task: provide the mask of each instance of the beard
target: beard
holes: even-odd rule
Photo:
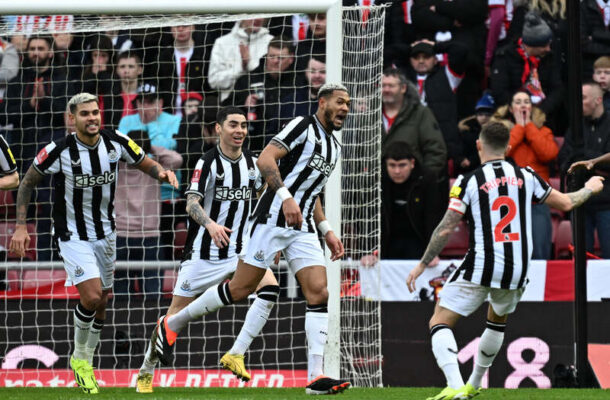
[[[327,127],[328,126],[332,128],[332,130],[340,130],[341,128],[341,126],[336,126],[333,121],[333,115],[332,111],[327,109],[327,110],[324,111],[324,116]]]

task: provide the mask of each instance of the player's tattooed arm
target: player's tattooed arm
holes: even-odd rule
[[[583,188],[579,190],[574,192],[566,193],[572,203],[572,207],[575,208],[579,207],[589,199],[593,193],[591,189],[585,188]]]
[[[438,256],[447,243],[456,226],[457,226],[462,218],[462,214],[459,213],[452,210],[447,210],[443,218],[432,234],[431,238],[421,261],[427,266],[434,258]]]
[[[277,166],[268,166],[260,170],[267,183],[268,187],[275,191],[276,191],[284,185],[279,172]]]
[[[186,210],[190,217],[191,217],[201,226],[205,226],[212,221],[201,206],[200,201],[201,197],[195,194],[188,194],[187,199]]]
[[[269,187],[274,191],[276,191],[284,186],[278,167],[277,162],[288,154],[288,151],[285,146],[276,140],[271,140],[270,142],[261,153],[258,159],[257,164],[260,172]]]
[[[41,181],[43,177],[41,174],[32,167],[30,167],[26,173],[19,187],[16,202],[16,225],[25,225],[27,217],[27,210],[30,202],[32,191]]]

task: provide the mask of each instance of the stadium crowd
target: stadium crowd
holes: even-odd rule
[[[183,188],[152,184],[134,194],[131,190],[139,179],[128,166],[121,166],[116,197],[117,228],[120,259],[136,261],[179,259],[180,251],[174,245],[185,228],[186,216],[183,192],[199,155],[215,146],[214,119],[219,106],[236,105],[248,113],[250,150],[259,153],[284,124],[296,116],[313,114],[317,108],[317,91],[325,81],[326,15],[316,14],[164,28],[78,33],[68,31],[74,16],[4,16],[5,22],[14,26],[14,35],[0,39],[0,129],[15,155],[20,176],[26,172],[43,145],[72,131],[66,113],[66,100],[83,90],[99,97],[103,128],[117,129],[132,138],[163,166],[176,170]],[[529,166],[554,187],[564,186],[567,167],[574,161],[594,158],[610,151],[610,29],[610,0],[582,0],[581,23],[583,49],[583,107],[584,149],[575,144],[568,128],[566,87],[568,72],[566,64],[567,39],[566,0],[405,0],[344,0],[344,6],[386,4],[384,70],[380,83],[383,109],[382,134],[382,258],[420,259],[432,232],[446,208],[450,182],[480,165],[475,143],[482,126],[491,121],[502,121],[511,129],[509,157],[520,166]],[[587,249],[604,258],[610,258],[610,181],[602,193],[586,205]],[[36,260],[55,260],[51,234],[53,182],[48,178],[36,191],[28,214],[37,231]],[[553,244],[559,224],[569,217],[539,204],[534,207],[534,259],[553,259]],[[30,34],[34,21],[65,31],[51,35]],[[6,220],[11,220],[10,195],[4,197]],[[149,290],[158,291],[159,282],[151,281]],[[607,175],[608,170],[597,166],[597,174]],[[361,12],[363,25],[369,14]]]

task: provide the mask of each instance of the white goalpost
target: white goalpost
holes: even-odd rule
[[[172,3],[165,0],[106,0],[101,2],[29,0],[23,2],[0,2],[0,15],[71,15],[69,26],[60,31],[48,26],[34,26],[32,34],[68,33],[83,36],[124,30],[142,39],[130,50],[141,50],[144,75],[161,86],[168,77],[149,72],[154,69],[146,61],[148,55],[164,50],[163,36],[171,26],[193,25],[199,38],[218,37],[229,32],[235,21],[258,17],[269,19],[316,13],[326,13],[326,82],[343,82],[351,92],[352,109],[343,129],[334,134],[342,145],[342,157],[328,181],[324,197],[326,217],[338,231],[346,249],[345,260],[332,262],[327,254],[329,328],[325,359],[325,374],[350,379],[355,386],[368,387],[382,386],[381,309],[379,300],[364,299],[360,291],[359,258],[379,251],[380,227],[381,124],[381,82],[385,7],[342,7],[341,0],[278,1],[274,0],[225,0],[221,1],[181,0]],[[0,327],[0,386],[23,386],[28,385],[61,386],[74,384],[67,369],[71,339],[71,311],[74,305],[74,290],[59,288],[58,279],[62,280],[62,263],[54,259],[42,261],[34,255],[28,260],[12,260],[9,254],[9,260],[0,263],[0,271],[4,271],[7,291],[1,291]],[[126,281],[131,282],[130,271],[155,271],[161,288],[153,300],[135,291],[109,301],[107,318],[95,365],[109,380],[101,384],[135,385],[134,376],[143,356],[144,346],[157,317],[163,313],[169,303],[168,287],[179,268],[179,259],[159,259],[153,261],[117,261],[117,271],[124,271]],[[245,364],[255,372],[249,386],[302,386],[306,368],[304,322],[304,302],[295,281],[282,263],[277,269],[282,295],[260,337],[256,339]],[[183,335],[186,340],[176,347],[177,367],[161,370],[158,384],[162,386],[244,386],[212,367],[229,347],[242,324],[248,304],[230,306],[201,323],[191,324]],[[3,87],[0,81],[0,96],[5,96],[1,133],[18,146],[19,116],[11,113],[10,81]],[[33,200],[38,207],[33,213],[30,235],[43,244],[42,221],[50,221],[51,199]],[[0,206],[0,219],[8,228],[0,228],[0,244],[9,242],[14,215],[8,212],[3,217]],[[14,22],[0,22],[0,36],[14,36]],[[174,246],[185,228],[175,222],[171,233]],[[66,59],[78,50],[85,56],[90,49],[66,49]],[[38,152],[49,141],[32,143]],[[295,91],[305,84],[295,78],[293,82]],[[210,52],[213,42],[209,42],[203,51]],[[258,119],[259,124],[268,124],[272,120]],[[187,165],[179,170],[188,177]],[[284,32],[285,26],[277,25],[275,30]],[[281,111],[282,104],[271,104]],[[20,162],[32,162],[18,156]]]

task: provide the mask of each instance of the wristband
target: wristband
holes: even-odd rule
[[[280,198],[282,202],[288,199],[293,197],[289,191],[285,186],[283,186],[276,191],[276,193]]]
[[[321,236],[326,236],[326,235],[328,232],[333,230],[328,220],[323,220],[317,225],[318,231],[323,235]]]

